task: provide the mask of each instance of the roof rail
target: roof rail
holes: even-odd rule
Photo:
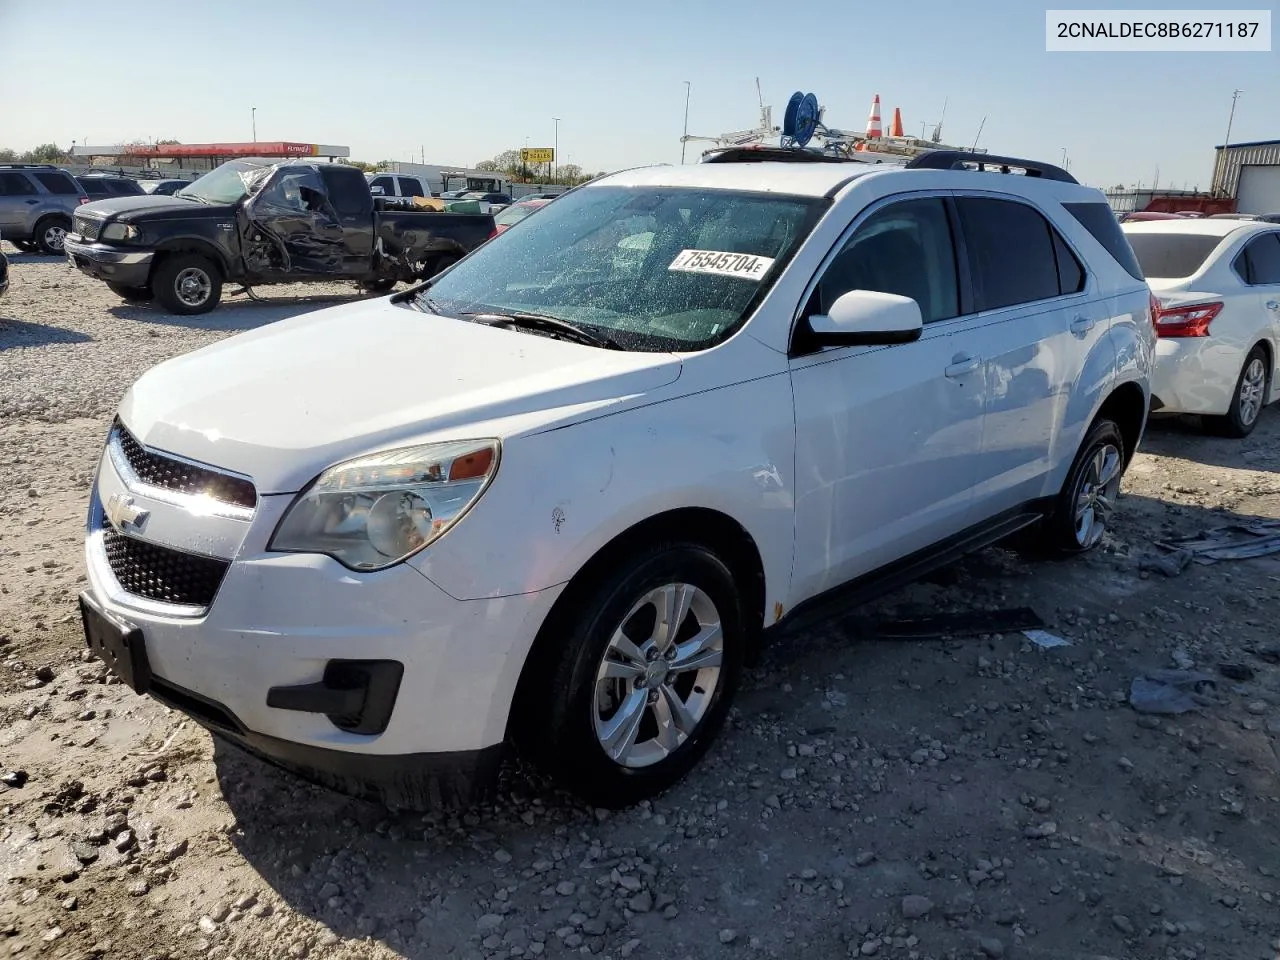
[[[56,169],[55,165],[46,163],[28,163],[6,162],[0,164],[0,168],[7,169],[27,169],[31,168],[42,169]]]
[[[1062,168],[1032,160],[955,150],[934,150],[911,159],[905,166],[909,169],[965,169],[965,164],[974,164],[980,172],[989,167],[996,168],[995,172],[1008,173],[1011,166],[1024,170],[1026,176],[1077,184],[1078,180]]]

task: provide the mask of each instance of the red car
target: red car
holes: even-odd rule
[[[551,201],[547,199],[532,199],[519,201],[509,206],[495,217],[495,236],[503,232],[538,209]]]

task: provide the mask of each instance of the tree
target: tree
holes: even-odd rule
[[[39,146],[21,155],[20,161],[30,163],[51,163],[59,161],[65,156],[65,152],[54,143],[47,143]]]
[[[344,165],[356,167],[366,173],[378,172],[378,166],[364,161],[343,158],[339,158],[338,162]]]
[[[5,148],[0,150],[0,163],[9,163],[16,162],[18,158],[18,154],[13,149]]]

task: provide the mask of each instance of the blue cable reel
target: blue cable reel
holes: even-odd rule
[[[781,141],[783,147],[803,148],[810,142],[818,127],[819,108],[816,96],[812,93],[804,94],[796,91],[790,99],[785,112]]]

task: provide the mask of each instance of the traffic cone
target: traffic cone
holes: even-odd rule
[[[883,134],[880,115],[880,99],[877,93],[874,98],[866,132],[866,138],[881,138]]]
[[[890,133],[891,137],[903,137],[904,135],[900,108],[895,107],[894,116]]]

